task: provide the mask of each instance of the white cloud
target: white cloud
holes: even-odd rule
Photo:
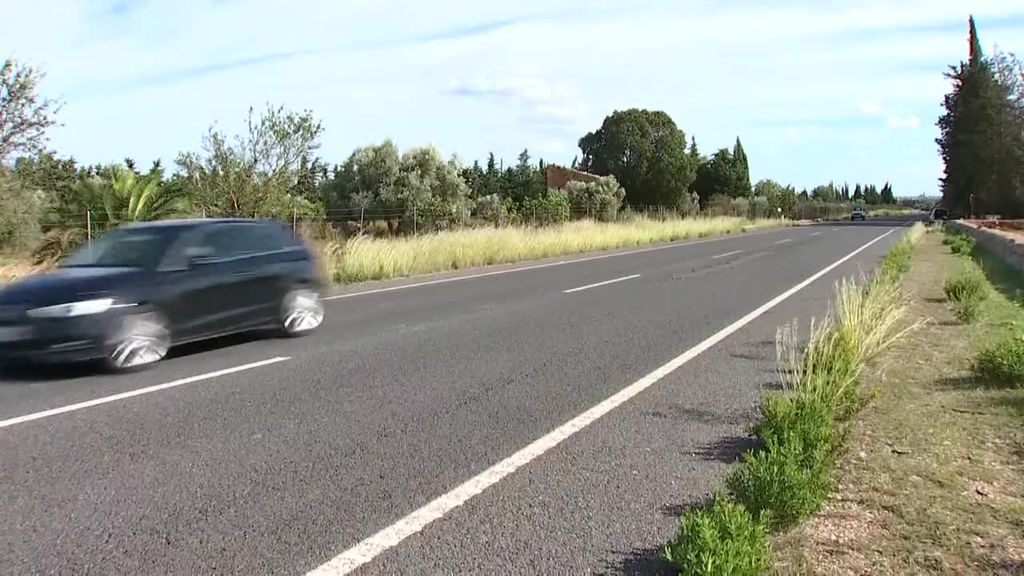
[[[898,116],[900,115],[891,115],[887,117],[887,125],[891,128],[899,129],[918,128],[921,123],[920,118],[914,115]]]
[[[884,114],[884,108],[881,104],[874,100],[862,100],[858,102],[858,109],[863,115],[874,116]]]
[[[493,100],[520,116],[524,121],[557,128],[565,127],[578,128],[586,110],[579,93],[571,84],[564,82],[551,82],[542,78],[534,77],[516,78],[496,79],[481,78],[473,81],[452,80],[444,92],[454,96]]]

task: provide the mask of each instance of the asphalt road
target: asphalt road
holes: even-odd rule
[[[184,573],[303,574],[319,567],[328,574],[479,574],[658,573],[656,548],[672,533],[679,510],[713,491],[729,463],[748,443],[746,434],[761,387],[774,385],[774,333],[780,324],[825,313],[834,280],[873,267],[902,230],[901,221],[799,227],[654,248],[556,260],[351,288],[328,304],[328,319],[318,334],[298,340],[238,338],[185,348],[152,370],[117,378],[65,369],[0,375],[0,574],[115,574]]]

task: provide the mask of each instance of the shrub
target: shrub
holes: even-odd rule
[[[32,249],[40,239],[40,221],[43,214],[43,202],[40,194],[26,187],[14,177],[4,172],[4,167],[0,164],[0,248],[18,251],[26,251]]]
[[[725,498],[718,497],[711,507],[688,510],[680,519],[677,537],[667,545],[663,551],[664,558],[675,566],[681,576],[753,576],[765,573],[770,565],[770,552],[766,527],[740,505]]]
[[[952,253],[961,255],[968,256],[973,252],[976,244],[976,240],[968,236],[961,234],[952,236],[952,240],[949,244]]]
[[[804,451],[800,457],[801,463],[807,466],[815,466],[820,464],[820,459],[830,457],[836,449],[835,426],[832,408],[816,397],[806,394],[772,394],[765,397],[760,407],[761,419],[754,429],[754,433],[761,439],[766,446],[777,446],[785,443],[798,442]]]
[[[565,187],[572,210],[581,213],[585,213],[595,219],[603,221],[612,221],[617,217],[626,193],[625,189],[621,187],[614,176],[605,176],[594,182],[570,181]]]
[[[1016,334],[980,352],[974,362],[974,369],[977,375],[992,384],[1014,388],[1024,388],[1024,335]]]
[[[977,318],[982,304],[988,296],[987,281],[981,269],[971,261],[958,276],[946,280],[944,284],[944,293],[954,314],[960,321],[968,323],[973,321]]]
[[[806,438],[794,432],[784,433],[780,440],[772,438],[766,442],[764,448],[744,454],[744,464],[728,477],[726,484],[735,499],[754,515],[764,519],[770,528],[777,530],[788,528],[818,512],[831,490],[833,478],[832,445],[819,442],[815,436],[823,433],[820,426],[830,426],[830,422],[812,422],[812,415],[798,417],[808,421],[800,424],[815,432]]]
[[[522,212],[523,217],[532,223],[544,225],[562,223],[568,221],[570,214],[570,203],[568,194],[564,191],[549,188],[544,195],[529,198],[523,203]]]

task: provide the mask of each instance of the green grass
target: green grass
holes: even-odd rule
[[[724,497],[718,496],[710,507],[691,509],[680,517],[677,537],[666,545],[663,551],[663,557],[676,568],[681,576],[756,576],[764,573],[770,565],[770,554],[767,531],[762,522],[753,516],[742,506]]]
[[[943,288],[944,293],[953,313],[961,322],[970,323],[976,320],[981,309],[982,304],[988,296],[988,283],[981,268],[972,261],[967,261],[962,270],[957,276],[946,279]]]
[[[540,228],[518,227],[469,229],[397,238],[358,237],[343,244],[329,243],[322,247],[321,257],[332,278],[341,283],[377,280],[564,255],[737,233],[753,228],[783,225],[784,221],[774,220],[755,221],[731,217],[658,220],[639,218],[630,221],[607,223],[580,221]]]
[[[965,256],[970,256],[974,251],[977,244],[975,239],[961,232],[946,229],[946,237],[943,240],[943,244],[949,246],[952,253]]]
[[[1011,388],[1024,388],[1024,335],[1013,333],[994,344],[980,351],[974,360],[973,365],[975,373],[985,382],[997,386]]]

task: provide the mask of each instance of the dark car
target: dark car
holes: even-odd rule
[[[865,210],[861,207],[855,207],[852,211],[850,217],[851,221],[862,220],[862,221],[866,220],[866,214]]]
[[[73,253],[54,271],[26,278],[0,289],[0,360],[19,362],[72,362],[102,359],[113,371],[150,365],[161,360],[174,345],[246,331],[270,328],[290,337],[306,334],[321,326],[325,314],[320,295],[323,285],[310,249],[283,224],[267,220],[227,219],[204,219],[144,223],[117,228]]]

